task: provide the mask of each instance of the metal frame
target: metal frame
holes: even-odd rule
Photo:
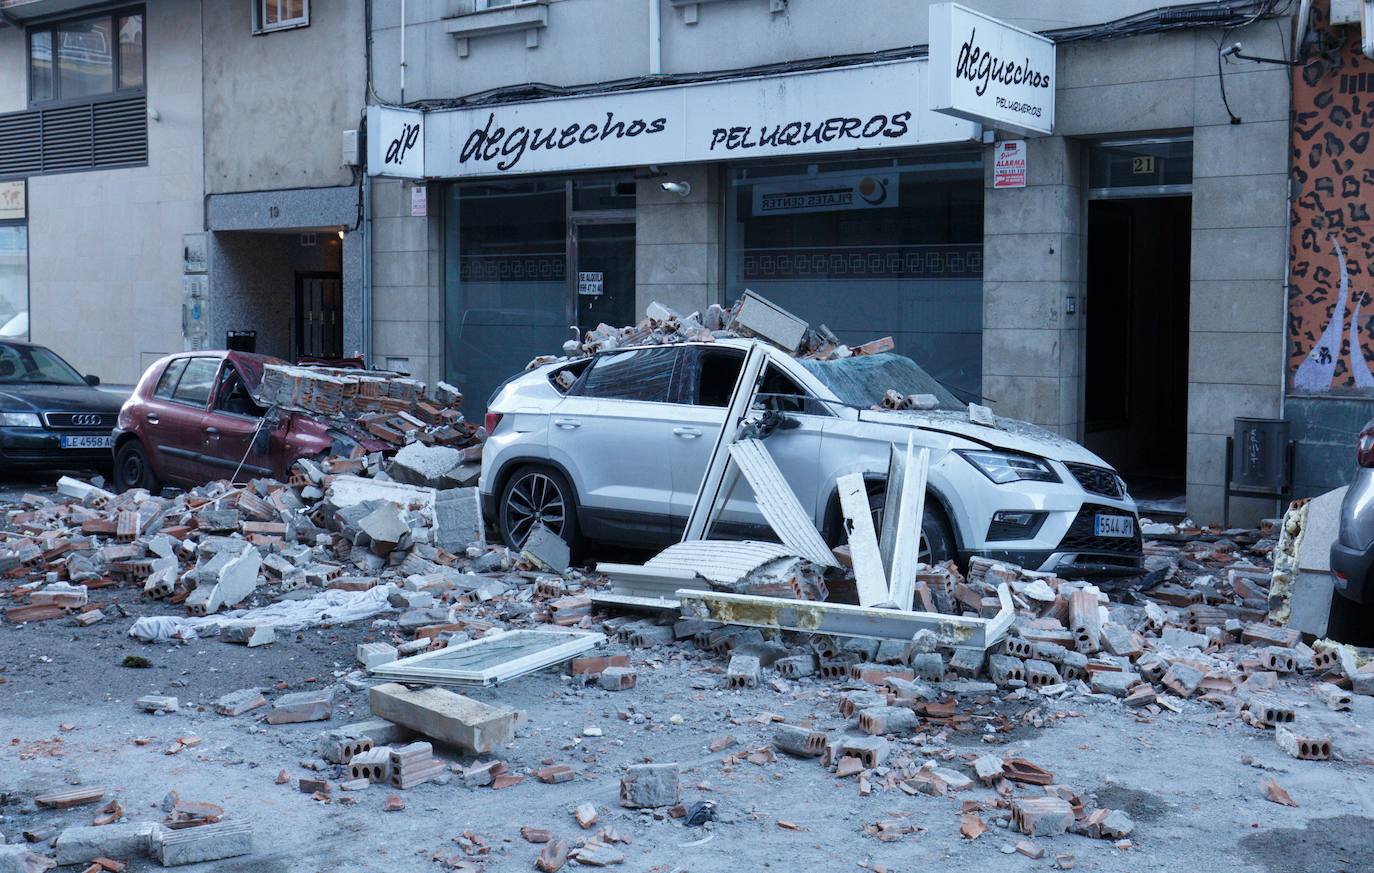
[[[501,631],[488,634],[479,639],[402,659],[369,669],[371,675],[406,682],[439,685],[488,686],[514,679],[567,660],[606,642],[607,637],[601,633],[539,628]],[[475,670],[456,667],[428,666],[430,662],[469,650],[487,648],[508,637],[531,634],[555,640],[562,636],[562,641],[527,654],[517,656],[499,665]]]
[[[893,445],[893,458],[901,457],[898,493],[895,500],[897,516],[894,526],[894,541],[886,565],[890,596],[898,609],[909,610],[913,608],[916,575],[918,566],[930,452],[928,448],[915,449],[913,437],[909,434],[904,454]],[[895,482],[890,474],[888,482],[889,494]],[[885,513],[884,528],[888,527]],[[888,548],[885,542],[881,548]]]
[[[731,465],[729,447],[735,442],[741,422],[750,409],[767,359],[767,354],[761,342],[755,341],[751,345],[743,363],[722,425],[715,442],[682,538],[682,542],[705,539],[713,522],[717,504],[734,483],[727,480],[726,474]]]
[[[786,546],[798,555],[822,566],[838,566],[833,554],[818,532],[813,520],[803,507],[761,441],[757,439],[738,440],[729,447],[730,457],[753,489],[756,504],[770,525]]]
[[[988,649],[1003,637],[1016,616],[1008,586],[998,587],[999,611],[992,619],[968,618],[938,613],[916,612],[831,603],[699,591],[683,589],[676,592],[685,616],[713,620],[728,624],[883,640],[910,641],[920,630],[931,630],[961,648]]]
[[[891,594],[873,522],[866,483],[862,473],[855,472],[839,477],[836,483],[842,513],[847,523],[846,529],[850,546],[851,560],[860,604],[867,608],[891,603]]]

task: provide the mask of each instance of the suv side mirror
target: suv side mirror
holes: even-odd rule
[[[88,386],[95,387],[101,385],[101,380],[99,376],[88,374],[83,377]]]

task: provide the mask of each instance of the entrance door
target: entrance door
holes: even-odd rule
[[[295,296],[296,332],[296,358],[338,359],[343,357],[343,326],[342,281],[340,273],[297,273]]]
[[[635,226],[632,214],[613,213],[599,216],[585,216],[574,213],[571,225],[571,240],[575,268],[571,276],[575,298],[578,328],[584,334],[602,322],[617,327],[635,324]]]
[[[1184,495],[1186,480],[1191,197],[1173,196],[1089,201],[1085,375],[1085,445],[1117,468],[1125,478],[1132,494],[1144,503],[1171,501]]]

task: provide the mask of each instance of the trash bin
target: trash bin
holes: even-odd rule
[[[1241,489],[1248,489],[1266,492],[1282,492],[1289,481],[1288,461],[1289,421],[1278,419],[1235,418],[1232,444],[1231,481],[1228,485]]]
[[[256,330],[233,330],[227,331],[225,348],[229,350],[252,353],[256,352]]]

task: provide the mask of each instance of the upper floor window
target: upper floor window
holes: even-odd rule
[[[254,32],[259,33],[308,26],[310,22],[310,8],[309,0],[253,0],[254,20]]]
[[[143,10],[125,10],[62,21],[28,28],[30,103],[81,100],[108,94],[143,90],[145,82],[145,47]]]

